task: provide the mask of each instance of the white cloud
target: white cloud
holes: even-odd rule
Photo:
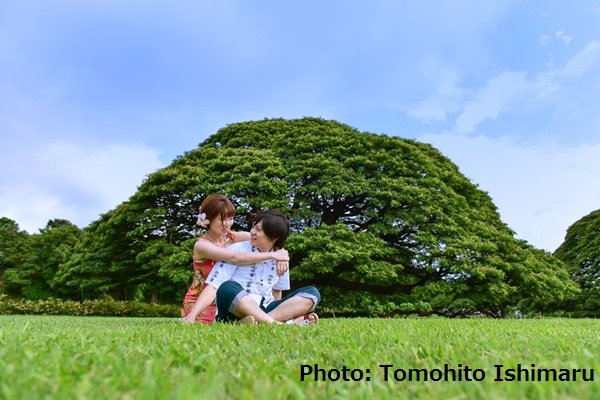
[[[503,71],[489,78],[481,88],[466,88],[458,73],[437,65],[429,75],[437,77],[429,79],[436,85],[433,93],[423,101],[406,106],[392,104],[391,108],[402,110],[409,116],[422,122],[443,121],[456,114],[454,131],[463,134],[472,134],[477,131],[479,125],[487,121],[499,119],[509,114],[520,114],[526,111],[546,107],[548,111],[552,112],[551,108],[567,102],[574,104],[588,101],[583,99],[581,91],[564,87],[574,82],[579,83],[591,73],[597,70],[600,63],[600,41],[592,41],[575,54],[561,66],[530,74],[520,71]],[[539,101],[546,101],[543,103],[535,103]],[[582,104],[582,109],[588,104]]]
[[[53,218],[66,218],[69,213],[69,209],[62,203],[60,198],[50,193],[46,192],[33,183],[23,183],[17,186],[2,185],[2,192],[0,195],[0,216],[9,218],[18,223],[20,229],[28,231],[30,233],[35,233],[46,225],[47,221]]]
[[[551,37],[548,35],[543,35],[538,38],[538,43],[542,46],[548,46],[551,40]]]
[[[559,91],[564,84],[570,81],[580,79],[590,72],[597,70],[600,65],[600,41],[590,41],[582,50],[578,52],[563,65],[565,66],[549,69],[540,73],[534,78],[532,83],[536,88],[537,93],[536,97],[541,98],[555,92]]]
[[[457,116],[455,128],[457,132],[469,134],[475,131],[477,125],[489,119],[495,119],[512,107],[515,101],[521,99],[525,93],[529,90],[529,83],[523,73],[506,71],[490,79],[485,87],[475,93],[471,101],[467,102],[464,106],[463,111]]]
[[[556,104],[563,104],[568,101],[572,101],[575,104],[582,103],[580,107],[585,108],[590,100],[585,96],[581,90],[576,89],[570,90],[568,85],[574,82],[582,82],[584,77],[588,74],[592,73],[597,70],[600,65],[600,41],[592,41],[572,57],[561,67],[550,69],[539,74],[533,78],[531,83],[535,91],[534,96],[535,100],[548,99],[554,98]],[[593,80],[585,86],[593,87]]]
[[[465,91],[459,87],[461,75],[455,70],[445,68],[436,63],[432,63],[423,67],[422,73],[428,77],[435,87],[433,95],[424,101],[416,103],[406,107],[400,105],[390,104],[388,106],[393,109],[398,109],[405,112],[411,117],[424,122],[432,122],[445,121],[449,115],[459,111],[460,107],[459,103]]]
[[[572,40],[574,38],[566,34],[565,33],[565,29],[563,28],[559,28],[555,33],[555,37],[556,37],[562,40],[565,44],[565,46],[568,46]]]
[[[578,78],[597,67],[600,62],[600,41],[592,41],[566,63],[562,74],[566,77]]]
[[[492,138],[480,135],[471,137],[449,133],[424,135],[417,139],[432,144],[459,166],[462,173],[490,194],[494,203],[498,208],[504,222],[516,232],[517,237],[526,240],[534,246],[553,252],[562,242],[569,226],[584,216],[600,207],[600,186],[593,184],[600,175],[600,144],[565,148],[550,144],[535,146],[505,138]]]
[[[148,174],[163,166],[155,150],[145,147],[114,145],[94,147],[70,143],[55,143],[47,146],[45,150],[38,148],[31,149],[28,159],[12,166],[13,175],[3,177],[0,181],[0,216],[5,216],[17,222],[21,228],[33,234],[45,226],[48,220],[56,218],[66,219],[81,227],[86,226],[94,220],[130,197]]]

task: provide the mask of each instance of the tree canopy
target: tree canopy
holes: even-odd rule
[[[15,270],[25,263],[28,258],[31,247],[30,235],[25,231],[20,230],[18,224],[14,221],[3,216],[0,220],[0,290],[3,292],[15,293],[16,289],[5,283],[6,279],[7,270],[10,277],[11,271]]]
[[[18,242],[14,242],[7,247],[7,251],[11,252],[18,261],[10,264],[3,277],[4,291],[8,293],[29,299],[45,299],[49,297],[63,297],[64,291],[59,286],[55,286],[54,282],[55,276],[60,266],[70,260],[75,246],[82,236],[82,232],[78,227],[63,219],[53,219],[37,234],[30,235],[23,231],[19,232],[12,230],[14,239],[18,237]]]
[[[575,296],[565,303],[565,310],[583,316],[592,316],[597,317],[600,311],[600,209],[585,216],[571,225],[568,230],[564,241],[554,253],[555,256],[565,262],[574,280],[579,286],[581,293]]]
[[[230,198],[237,208],[234,229],[250,230],[252,213],[268,208],[277,208],[290,218],[292,232],[285,247],[290,251],[292,286],[316,284],[323,294],[322,311],[351,315],[390,315],[400,312],[436,313],[449,316],[476,313],[501,317],[514,306],[523,312],[543,310],[573,296],[578,290],[561,260],[514,237],[514,233],[503,223],[490,197],[460,172],[456,165],[429,144],[385,135],[361,132],[339,122],[313,118],[290,120],[276,119],[229,124],[164,168],[148,175],[133,196],[82,230],[63,220],[53,220],[39,235],[27,236],[12,220],[0,219],[0,241],[8,245],[0,249],[0,268],[6,290],[30,298],[59,297],[73,299],[92,299],[107,294],[117,298],[180,303],[191,276],[191,250],[199,233],[193,228],[200,203],[208,194],[221,193]]]
[[[323,293],[323,308],[335,312],[380,314],[402,309],[422,309],[449,315],[477,312],[495,316],[503,315],[512,305],[532,307],[569,296],[577,289],[559,260],[515,238],[513,233],[502,221],[490,197],[464,176],[453,163],[429,144],[380,134],[364,133],[338,122],[314,118],[293,120],[276,119],[230,124],[163,169],[149,175],[131,198],[88,228],[77,264],[81,271],[102,271],[110,287],[130,291],[133,284],[144,285],[144,290],[166,298],[181,298],[191,275],[191,249],[197,233],[193,229],[198,207],[205,196],[216,192],[228,196],[237,207],[236,229],[250,229],[249,215],[261,209],[276,208],[288,215],[293,231],[286,246],[291,253],[292,285],[316,284]],[[74,266],[65,270],[73,283],[77,274]],[[109,272],[122,278],[120,284],[107,276]]]

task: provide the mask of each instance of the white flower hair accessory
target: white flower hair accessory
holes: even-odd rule
[[[201,212],[198,216],[197,225],[202,227],[205,228],[208,226],[209,222],[206,218],[206,214]]]

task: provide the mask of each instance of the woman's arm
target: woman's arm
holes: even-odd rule
[[[277,260],[276,266],[277,276],[281,276],[288,271],[289,267],[289,259],[282,260],[275,258],[276,262]],[[245,231],[241,231],[239,232],[231,232],[231,236],[234,243],[245,241],[250,241],[251,237],[250,233]]]
[[[245,231],[240,231],[236,232],[232,232],[232,236],[234,244],[235,243],[245,241],[249,241],[251,238],[250,233]]]
[[[289,255],[287,250],[283,249],[272,252],[238,252],[217,246],[206,240],[197,240],[193,248],[194,259],[200,260],[203,259],[212,259],[226,262],[234,265],[249,264],[255,263],[272,259],[279,261],[289,261]]]

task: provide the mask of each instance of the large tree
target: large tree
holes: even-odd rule
[[[135,279],[150,267],[161,277],[182,283],[182,291],[190,276],[191,248],[196,233],[192,229],[200,202],[208,194],[221,193],[231,198],[238,208],[237,228],[249,229],[249,214],[268,207],[278,208],[290,217],[293,232],[286,247],[291,251],[292,278],[296,285],[315,283],[324,295],[323,308],[333,312],[384,313],[407,308],[428,309],[448,315],[476,312],[500,316],[510,307],[526,301],[528,306],[562,298],[573,291],[575,286],[559,261],[519,240],[503,222],[489,196],[463,176],[455,165],[430,145],[411,140],[360,132],[338,122],[312,118],[294,120],[277,119],[233,124],[225,127],[167,167],[150,175],[126,204],[105,217],[102,243],[120,242],[119,246],[135,249],[136,254],[123,255],[119,263],[131,265],[129,279]],[[103,262],[115,263],[108,256]]]
[[[136,212],[135,203],[124,202],[84,229],[84,237],[77,245],[71,258],[60,266],[53,280],[53,286],[66,297],[80,300],[97,298],[107,294],[119,300],[143,300],[155,302],[166,292],[165,300],[175,301],[175,284],[163,277],[158,276],[162,254],[157,248],[162,246],[166,239],[164,235],[162,241],[143,239],[130,240],[138,234],[137,221],[144,218]],[[152,254],[156,251],[156,257]]]
[[[45,299],[51,297],[61,297],[60,291],[53,287],[53,281],[59,266],[70,259],[74,248],[81,238],[81,229],[64,219],[53,219],[48,222],[46,226],[37,233],[30,236],[26,247],[15,246],[14,249],[20,248],[26,255],[19,263],[8,270],[5,275],[5,284],[9,292],[28,299]]]
[[[29,259],[31,255],[31,237],[26,231],[20,230],[18,225],[15,221],[3,216],[0,220],[0,292],[5,292],[16,295],[20,294],[20,287],[15,287],[10,283],[6,285],[7,271],[9,277]]]
[[[600,209],[585,216],[571,225],[568,230],[564,241],[554,254],[558,258],[562,260],[568,267],[573,278],[580,288],[582,292],[565,303],[565,310],[581,316],[591,316],[598,317],[600,313]]]

